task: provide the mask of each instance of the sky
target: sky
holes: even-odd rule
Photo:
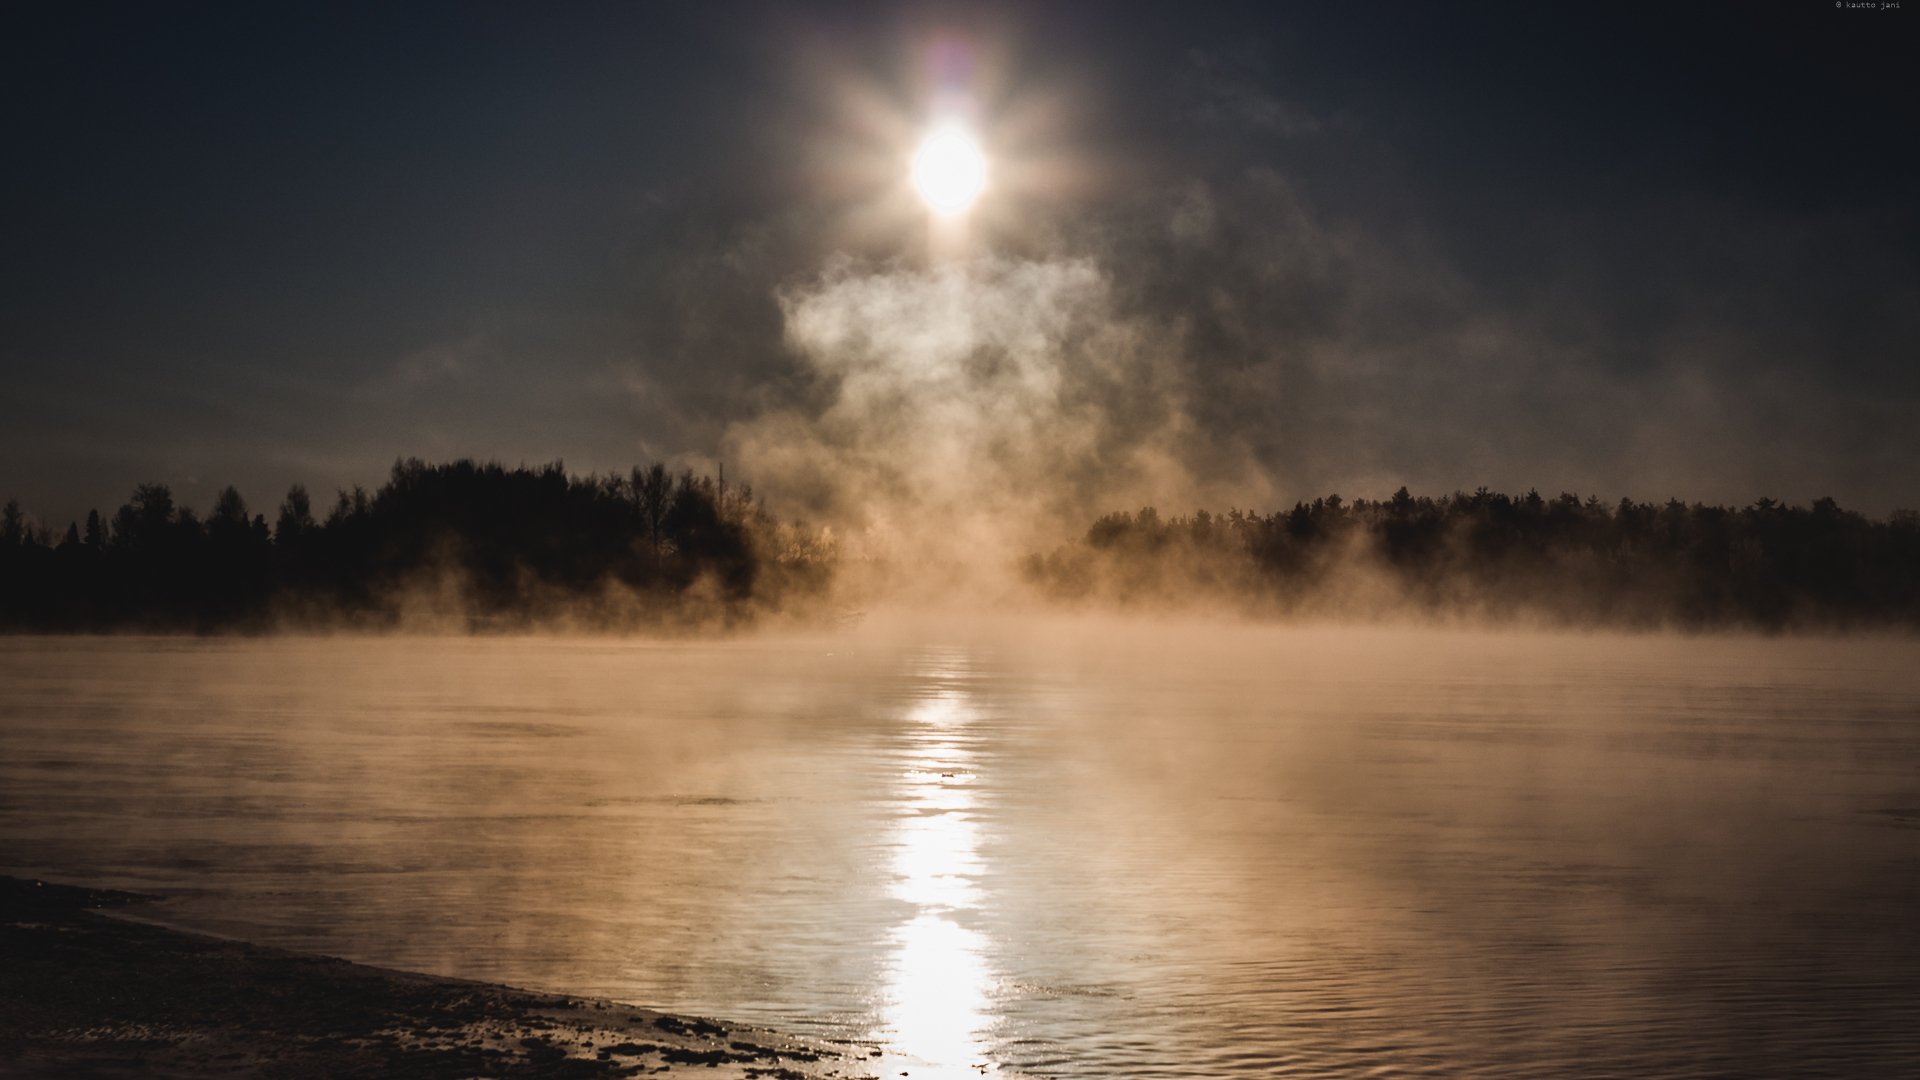
[[[377,486],[396,457],[499,459],[603,472],[657,459],[746,479],[781,512],[857,519],[871,504],[1039,502],[1057,519],[1140,505],[1275,510],[1300,499],[1495,489],[1731,503],[1830,496],[1870,514],[1920,506],[1920,124],[1909,64],[1919,12],[1809,3],[1720,5],[1132,4],[956,5],[14,4],[0,18],[6,257],[0,264],[0,492],[57,530],[155,480],[201,511],[231,482],[268,518],[287,487]],[[947,246],[905,185],[913,144],[937,116],[963,117],[989,156],[988,193]]]

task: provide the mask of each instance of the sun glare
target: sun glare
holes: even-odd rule
[[[986,179],[986,159],[976,141],[960,128],[951,126],[935,130],[924,139],[913,159],[912,174],[914,186],[931,209],[942,215],[958,215],[969,209],[984,188]]]

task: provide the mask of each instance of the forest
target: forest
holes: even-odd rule
[[[752,618],[759,608],[817,592],[826,584],[832,554],[819,537],[770,519],[749,489],[654,465],[608,476],[571,476],[561,464],[511,468],[465,460],[436,465],[406,458],[377,491],[341,491],[330,508],[317,511],[303,485],[291,488],[270,523],[231,486],[221,491],[205,518],[179,503],[164,484],[141,484],[108,519],[95,511],[56,541],[50,532],[29,526],[18,503],[8,501],[0,528],[0,628],[41,631],[209,631],[420,625],[449,629],[514,629],[542,623],[592,628],[729,624]]]
[[[1413,496],[1404,487],[1384,501],[1322,497],[1283,512],[1161,517],[1153,508],[1101,516],[1077,541],[1026,559],[1025,578],[1053,599],[1145,606],[1227,604],[1252,613],[1367,617],[1414,616],[1642,627],[1864,628],[1920,626],[1920,514],[1902,510],[1875,521],[1822,497],[1804,509],[1763,498],[1741,509],[1670,500],[1663,505],[1562,494],[1550,500],[1533,491],[1517,497],[1482,489],[1434,498]]]
[[[537,467],[401,459],[377,491],[343,490],[323,513],[296,484],[269,521],[228,486],[203,518],[161,484],[142,484],[108,518],[95,511],[57,537],[8,501],[0,527],[0,629],[15,631],[241,631],[418,626],[447,630],[735,627],[773,613],[831,616],[846,604],[885,599],[833,594],[841,559],[830,532],[774,519],[749,488],[656,465],[608,475],[571,476],[559,462]],[[1402,488],[1387,500],[1319,498],[1284,511],[1162,516],[1153,508],[1103,515],[1075,540],[1024,558],[1016,576],[1047,602],[1069,606],[1231,611],[1265,617],[1432,618],[1632,627],[1920,628],[1920,514],[1905,510],[1876,521],[1822,498],[1803,508],[1763,498],[1744,508],[1487,491],[1418,498]]]

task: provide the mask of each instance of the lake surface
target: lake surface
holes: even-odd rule
[[[80,883],[165,891],[162,921],[366,962],[584,994],[885,1045],[882,1075],[1079,1077],[1884,1075],[1920,1070],[1920,645],[1910,642],[1035,622],[945,625],[929,619],[823,636],[698,643],[500,638],[0,638],[0,868]]]

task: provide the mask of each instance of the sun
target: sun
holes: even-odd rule
[[[985,188],[987,169],[986,159],[977,142],[964,130],[955,125],[935,129],[923,141],[914,156],[912,164],[912,177],[915,188],[934,213],[954,217],[967,211]]]

